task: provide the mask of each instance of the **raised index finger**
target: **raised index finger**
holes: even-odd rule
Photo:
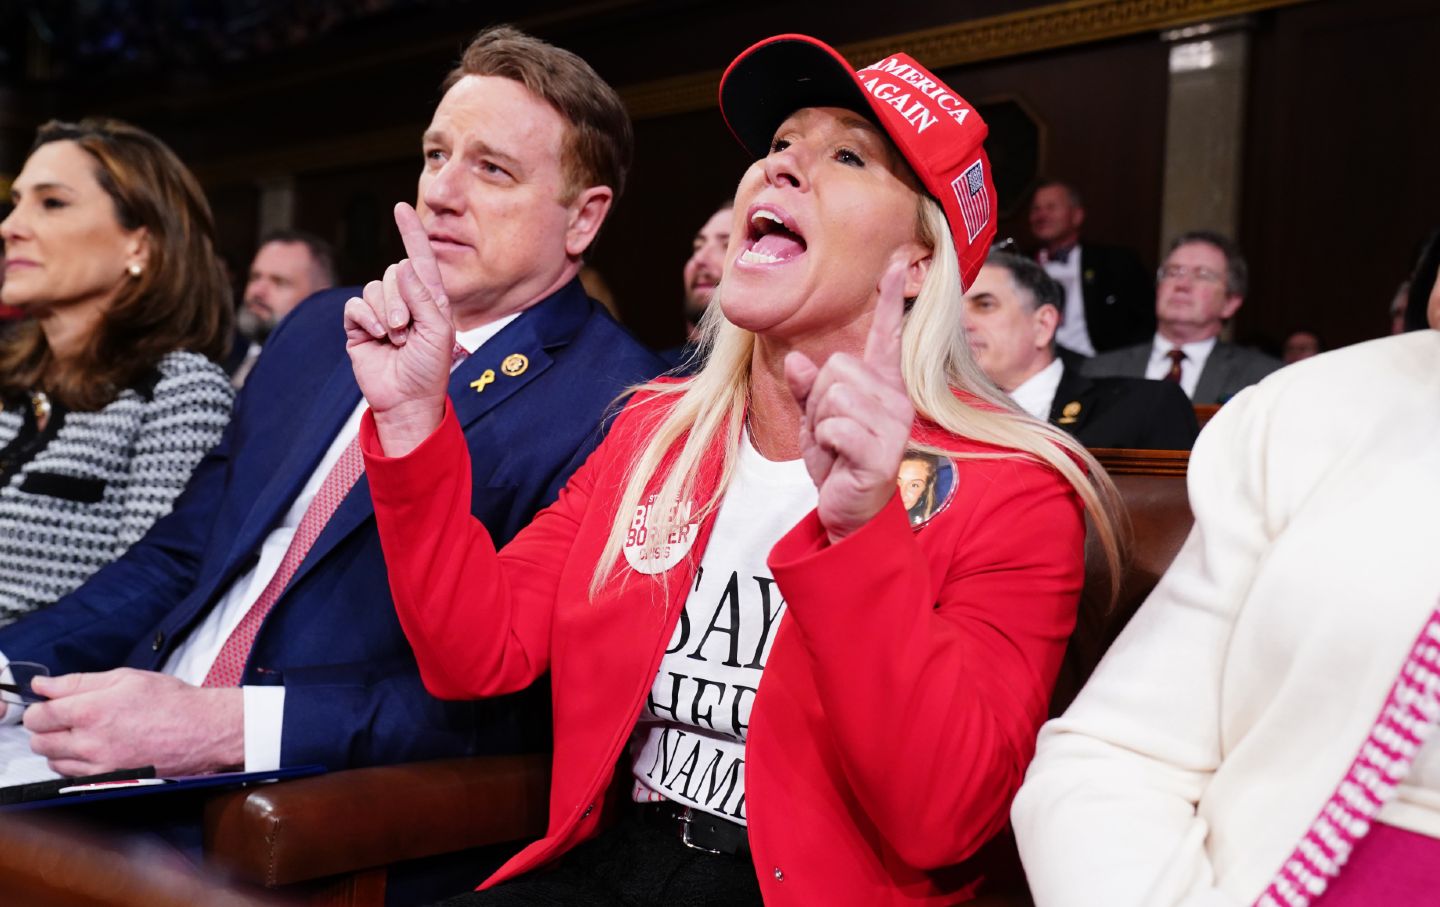
[[[904,310],[902,291],[904,264],[896,261],[890,266],[882,277],[879,286],[879,297],[863,354],[863,361],[869,366],[886,382],[897,387],[903,387],[901,363],[901,344]]]
[[[437,300],[444,296],[444,289],[437,263],[425,229],[414,208],[407,203],[401,201],[394,208],[395,221],[408,257],[411,262],[417,276],[430,292],[432,297]]]

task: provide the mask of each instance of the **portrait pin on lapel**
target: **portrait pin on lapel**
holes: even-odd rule
[[[528,359],[524,354],[514,353],[506,357],[501,364],[500,369],[503,374],[509,377],[516,377],[524,373],[528,367]]]
[[[912,529],[917,530],[928,523],[945,509],[954,497],[958,480],[958,473],[954,461],[947,457],[912,449],[906,452],[900,465],[897,477],[900,497]]]
[[[483,392],[484,388],[495,380],[495,375],[494,371],[490,369],[486,369],[479,377],[468,385],[478,393]]]

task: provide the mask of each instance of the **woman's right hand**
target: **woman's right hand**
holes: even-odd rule
[[[387,268],[383,279],[367,283],[362,297],[352,297],[345,305],[344,318],[348,351],[358,384],[373,412],[379,440],[387,456],[403,456],[431,434],[442,420],[455,340],[450,310],[437,264],[425,231],[414,208],[403,202],[396,205],[395,219],[409,258]]]

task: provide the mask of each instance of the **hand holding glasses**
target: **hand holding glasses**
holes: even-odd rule
[[[37,663],[11,661],[0,670],[0,702],[24,707],[35,703],[47,701],[46,697],[35,692],[32,687],[34,677],[48,677],[50,673],[47,667]]]

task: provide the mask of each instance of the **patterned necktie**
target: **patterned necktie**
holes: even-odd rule
[[[363,459],[358,434],[345,448],[307,508],[275,573],[224,644],[202,683],[206,687],[226,687],[239,685],[259,628],[330,519],[363,472]],[[452,366],[467,356],[469,352],[455,342],[452,352]]]
[[[1163,380],[1174,383],[1179,383],[1181,379],[1181,362],[1187,358],[1182,349],[1177,347],[1172,349],[1166,354],[1170,361],[1170,367]]]

